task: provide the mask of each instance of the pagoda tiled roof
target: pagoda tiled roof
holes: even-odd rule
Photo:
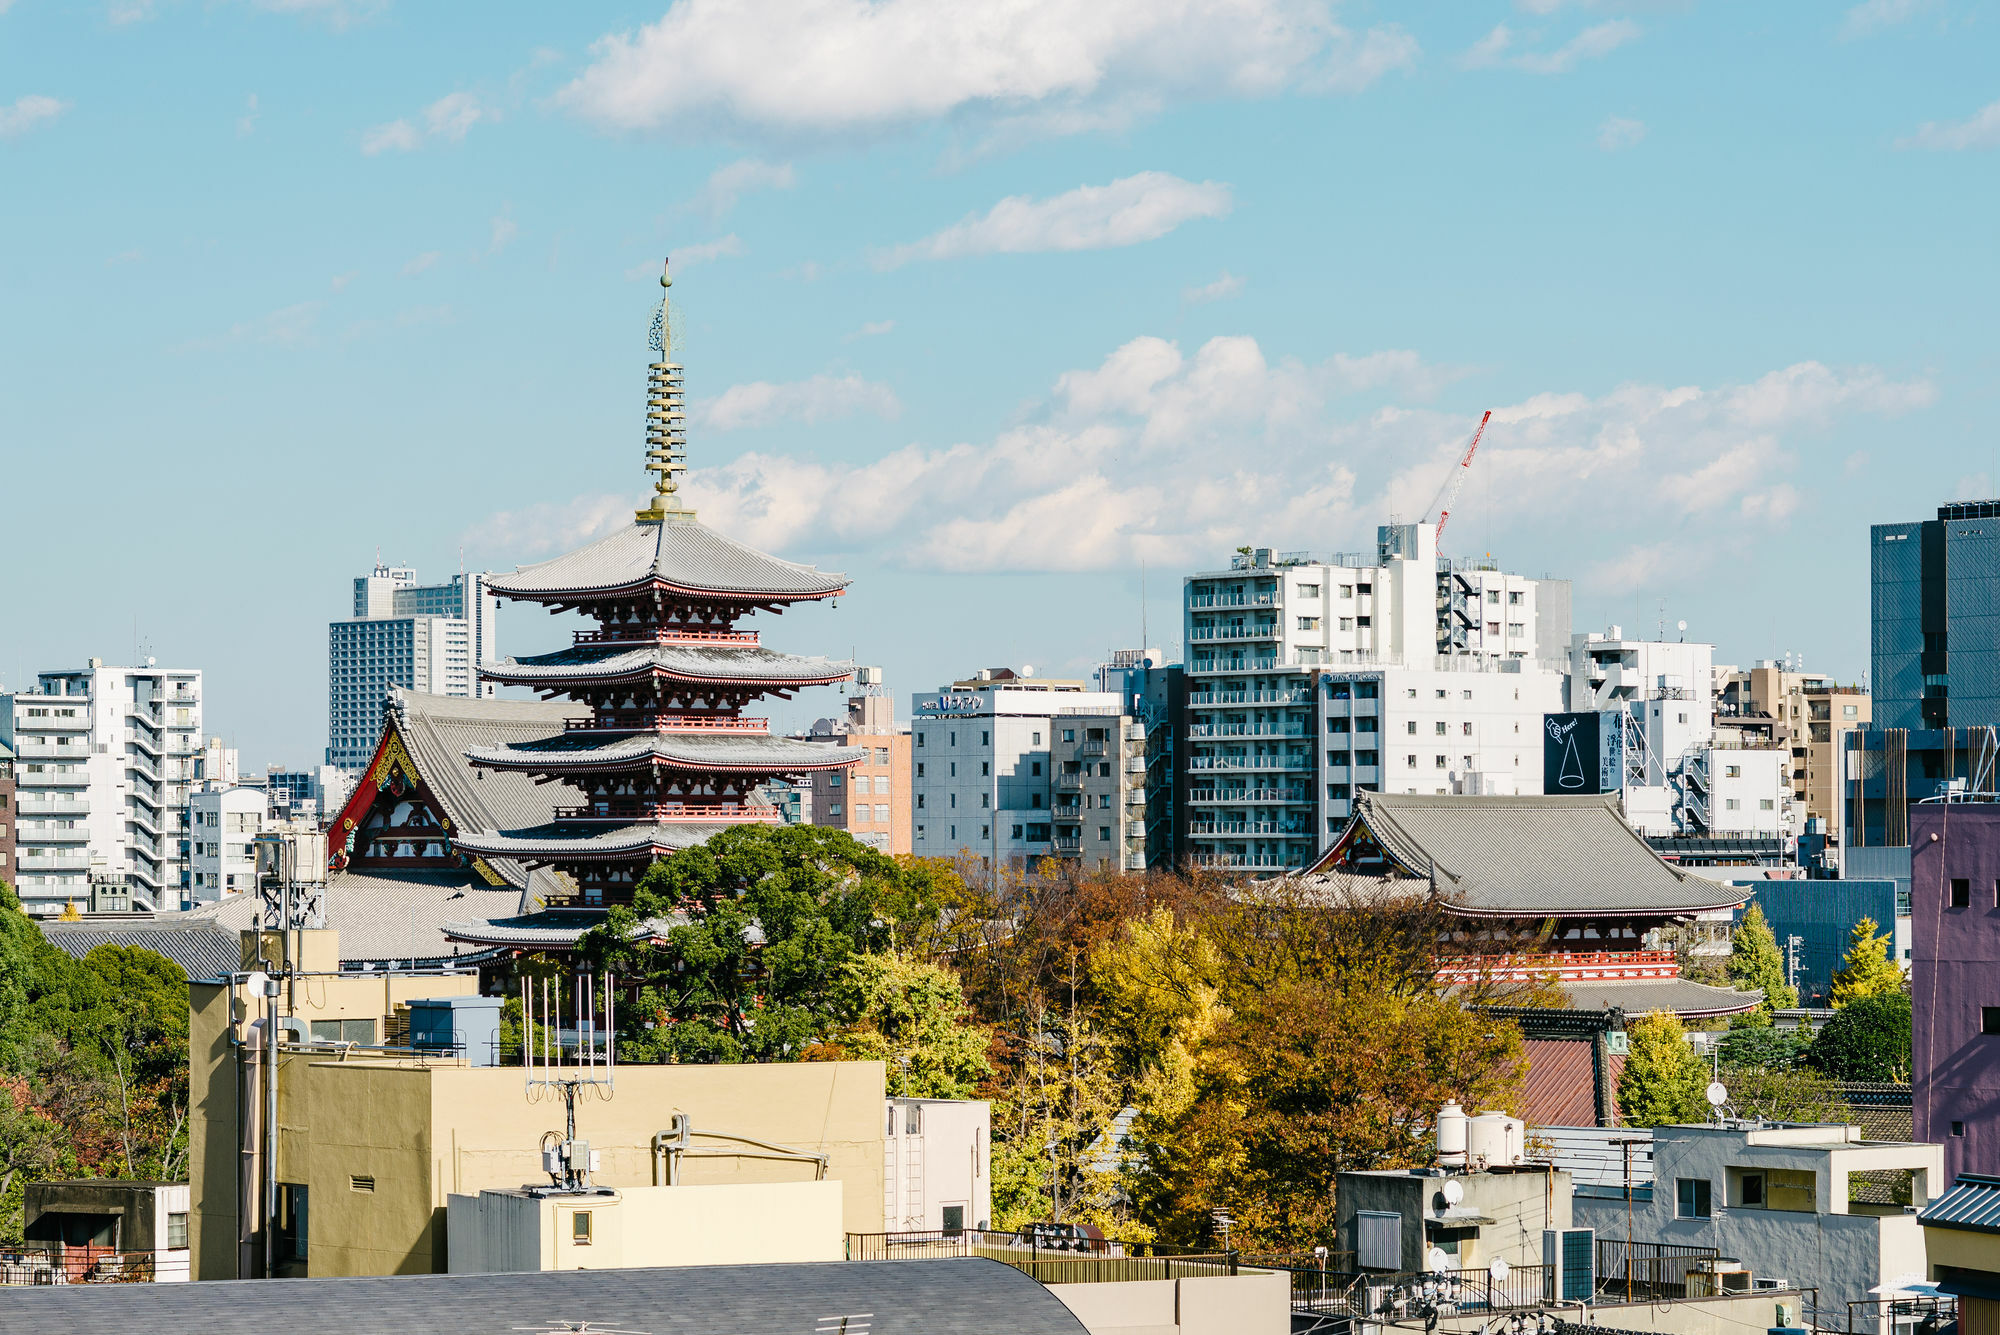
[[[445,923],[441,931],[447,939],[480,946],[524,950],[572,950],[585,933],[603,923],[606,915],[603,909],[580,909],[550,909],[528,914],[477,921]],[[675,918],[652,918],[633,927],[628,939],[639,940],[661,937],[685,919]]]
[[[482,670],[484,676],[494,681],[535,686],[634,679],[657,675],[696,682],[748,682],[804,685],[837,682],[852,676],[853,664],[824,657],[792,655],[749,644],[708,644],[667,641],[634,643],[586,643],[550,653],[504,660]]]
[[[715,532],[691,518],[671,516],[662,521],[637,521],[577,551],[488,580],[487,587],[494,594],[553,602],[575,601],[656,587],[749,602],[819,598],[837,594],[850,582],[843,576],[772,557]]]
[[[488,856],[520,860],[576,859],[629,861],[645,853],[657,856],[698,846],[732,825],[720,822],[642,822],[624,826],[590,827],[564,822],[517,830],[466,832],[454,842],[467,851]]]
[[[867,748],[838,746],[758,733],[639,732],[605,734],[575,730],[566,734],[512,744],[468,748],[466,755],[473,765],[542,773],[581,773],[631,769],[654,764],[699,771],[740,771],[767,775],[844,767],[864,760]]]

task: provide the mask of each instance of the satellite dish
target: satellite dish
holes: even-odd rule
[[[1718,1081],[1709,1083],[1704,1095],[1711,1106],[1719,1109],[1727,1100],[1728,1092],[1725,1086]]]
[[[1434,1273],[1443,1273],[1449,1269],[1449,1258],[1442,1248],[1433,1246],[1426,1255],[1427,1269]]]
[[[1688,623],[1684,620],[1677,621],[1677,626],[1679,630],[1684,631],[1687,629]]]
[[[1035,670],[1033,666],[1024,664],[1021,670],[1021,676],[1025,678],[1033,677]]]
[[[1488,1271],[1489,1277],[1494,1284],[1504,1284],[1508,1279],[1510,1272],[1510,1267],[1504,1258],[1495,1258],[1489,1266]]]
[[[1463,1198],[1463,1186],[1457,1179],[1448,1179],[1442,1189],[1442,1195],[1448,1207],[1459,1205]]]

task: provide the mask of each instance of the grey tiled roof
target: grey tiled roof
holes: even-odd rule
[[[488,679],[509,683],[535,685],[650,677],[656,673],[675,679],[702,682],[734,681],[809,684],[821,684],[844,680],[853,674],[853,664],[823,657],[791,655],[751,645],[698,645],[665,643],[639,646],[611,644],[577,646],[546,654],[501,661],[481,671]]]
[[[513,1335],[524,1330],[605,1330],[660,1335],[808,1335],[817,1330],[866,1330],[869,1335],[1084,1335],[1085,1326],[1051,1291],[1024,1273],[997,1261],[973,1257],[930,1260],[549,1271],[536,1273],[439,1275],[147,1284],[64,1285],[8,1289],[0,1308],[0,1334],[60,1331],[143,1331],[150,1335],[386,1335]]]
[[[236,971],[240,962],[240,943],[234,929],[225,929],[207,917],[191,921],[172,921],[185,915],[172,915],[169,919],[156,918],[146,922],[69,923],[50,921],[41,924],[46,940],[71,957],[80,958],[99,945],[116,945],[144,948],[173,960],[193,979],[210,978]]]
[[[635,522],[575,552],[490,579],[487,588],[498,595],[566,601],[563,596],[602,594],[659,584],[691,592],[736,595],[750,602],[824,596],[839,592],[849,582],[842,576],[771,557],[726,537],[691,519],[670,519],[665,522]]]
[[[552,909],[536,913],[476,922],[449,923],[443,928],[451,939],[471,944],[512,949],[571,949],[581,936],[604,921],[604,911],[596,909]],[[676,924],[674,920],[654,918],[633,929],[632,939],[663,935]]]
[[[1974,1174],[1960,1174],[1951,1188],[1924,1208],[1917,1217],[1922,1226],[1988,1233],[2000,1233],[2000,1177]]]
[[[1665,916],[1741,904],[1750,892],[1684,872],[1664,862],[1620,816],[1612,796],[1460,796],[1366,792],[1354,796],[1354,815],[1408,875],[1428,878],[1434,867],[1439,891],[1462,912],[1499,915],[1603,912]]]
[[[1685,1018],[1742,1013],[1754,1009],[1761,999],[1760,995],[1697,983],[1686,979],[1668,978],[1566,982],[1561,985],[1576,1010],[1603,1011],[1617,1007],[1631,1017],[1662,1010]]]
[[[470,747],[466,756],[476,764],[538,772],[587,771],[634,768],[655,763],[695,770],[737,770],[764,773],[787,773],[852,765],[865,758],[866,748],[831,745],[757,733],[647,732],[608,739],[590,733],[574,733],[506,746]]]
[[[484,855],[520,859],[544,859],[561,856],[626,857],[650,850],[657,852],[677,851],[696,846],[731,826],[723,823],[648,823],[606,828],[550,824],[521,830],[468,832],[455,841],[468,851]]]
[[[446,697],[393,688],[387,704],[390,717],[426,784],[445,808],[454,832],[531,825],[549,820],[556,805],[582,805],[585,795],[565,782],[539,783],[523,772],[479,770],[469,763],[465,751],[476,746],[503,746],[563,735],[567,719],[591,716],[589,707],[573,703]],[[536,871],[497,859],[488,865],[531,901],[567,893],[570,888],[550,871]]]

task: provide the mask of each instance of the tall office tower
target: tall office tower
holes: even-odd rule
[[[15,753],[15,867],[11,876],[26,909],[32,916],[55,916],[67,906],[179,909],[186,877],[186,814],[202,736],[202,674],[198,671],[106,666],[94,658],[84,669],[39,673],[35,691],[0,695],[0,743]]]
[[[354,579],[352,619],[329,623],[329,740],[326,762],[349,772],[365,765],[380,737],[383,702],[391,685],[445,696],[493,695],[496,688],[479,680],[479,669],[497,660],[497,598],[488,592],[486,573],[461,573],[443,584],[419,585],[414,569],[377,564],[371,574]]]
[[[1305,866],[1345,825],[1355,790],[1436,793],[1540,793],[1542,715],[1561,709],[1570,635],[1570,584],[1505,573],[1490,563],[1438,555],[1435,524],[1380,526],[1375,551],[1320,557],[1258,549],[1242,552],[1227,569],[1193,574],[1185,580],[1187,847],[1195,864],[1281,870]]]

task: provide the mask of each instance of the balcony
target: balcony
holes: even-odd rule
[[[1218,594],[1191,595],[1187,600],[1189,608],[1197,608],[1252,606],[1277,606],[1278,596],[1274,593],[1267,592],[1255,594]]]
[[[1055,853],[1059,856],[1080,856],[1081,850],[1081,835],[1065,835],[1059,834],[1054,837],[1053,846]]]
[[[1209,805],[1213,804],[1238,805],[1273,803],[1300,805],[1308,803],[1310,799],[1304,789],[1195,789],[1190,791],[1188,797],[1190,804]]]
[[[627,801],[604,801],[581,807],[558,807],[553,810],[554,821],[623,824],[674,822],[707,823],[780,823],[783,815],[778,807],[737,804],[652,803]]]
[[[1306,728],[1282,725],[1238,723],[1191,725],[1186,731],[1190,738],[1229,737],[1302,737],[1309,735]]]
[[[1199,642],[1241,640],[1267,640],[1280,638],[1280,628],[1274,622],[1249,626],[1195,626],[1189,632],[1190,642]]]
[[[1311,756],[1190,756],[1188,767],[1190,771],[1250,772],[1255,771],[1308,771],[1314,767]]]
[[[617,731],[704,732],[719,731],[769,733],[769,719],[761,717],[619,711],[604,712],[588,718],[572,718],[565,721],[565,729],[571,731]]]
[[[1123,863],[1124,869],[1130,871],[1142,871],[1146,869],[1146,854],[1141,850],[1128,850]]]
[[[1190,825],[1189,834],[1205,837],[1256,835],[1305,838],[1312,832],[1306,827],[1300,824],[1251,821],[1219,822]]]
[[[1087,776],[1080,772],[1072,773],[1058,773],[1054,778],[1054,786],[1059,791],[1080,791],[1084,785],[1084,781]]]
[[[1130,756],[1123,761],[1123,772],[1129,775],[1144,775],[1148,769],[1148,761],[1142,756]]]
[[[60,843],[88,843],[89,831],[82,823],[69,828],[52,826],[44,822],[23,820],[17,827],[17,835],[20,840],[51,844]]]
[[[23,818],[44,816],[75,817],[88,815],[90,809],[88,799],[80,796],[60,795],[43,796],[32,789],[19,793],[18,814]]]
[[[1197,854],[1190,860],[1198,867],[1219,868],[1284,869],[1301,869],[1305,865],[1302,857],[1282,856],[1266,854],[1249,854],[1220,853],[1216,854]]]
[[[32,717],[26,709],[16,710],[15,727],[18,732],[53,731],[79,733],[89,730],[90,722],[86,711],[70,717]]]
[[[25,872],[64,872],[73,871],[84,872],[89,870],[90,860],[87,852],[66,850],[58,853],[52,853],[37,847],[24,847],[19,850],[20,869]]]
[[[1127,839],[1143,839],[1145,835],[1145,829],[1143,821],[1126,821],[1124,834]]]
[[[1086,757],[1103,757],[1107,752],[1107,741],[1100,737],[1083,741],[1079,746],[1078,751],[1079,756]]]
[[[616,644],[705,644],[709,645],[754,646],[760,642],[758,632],[709,630],[689,628],[660,628],[645,626],[633,626],[575,632],[573,643],[578,646]]]

